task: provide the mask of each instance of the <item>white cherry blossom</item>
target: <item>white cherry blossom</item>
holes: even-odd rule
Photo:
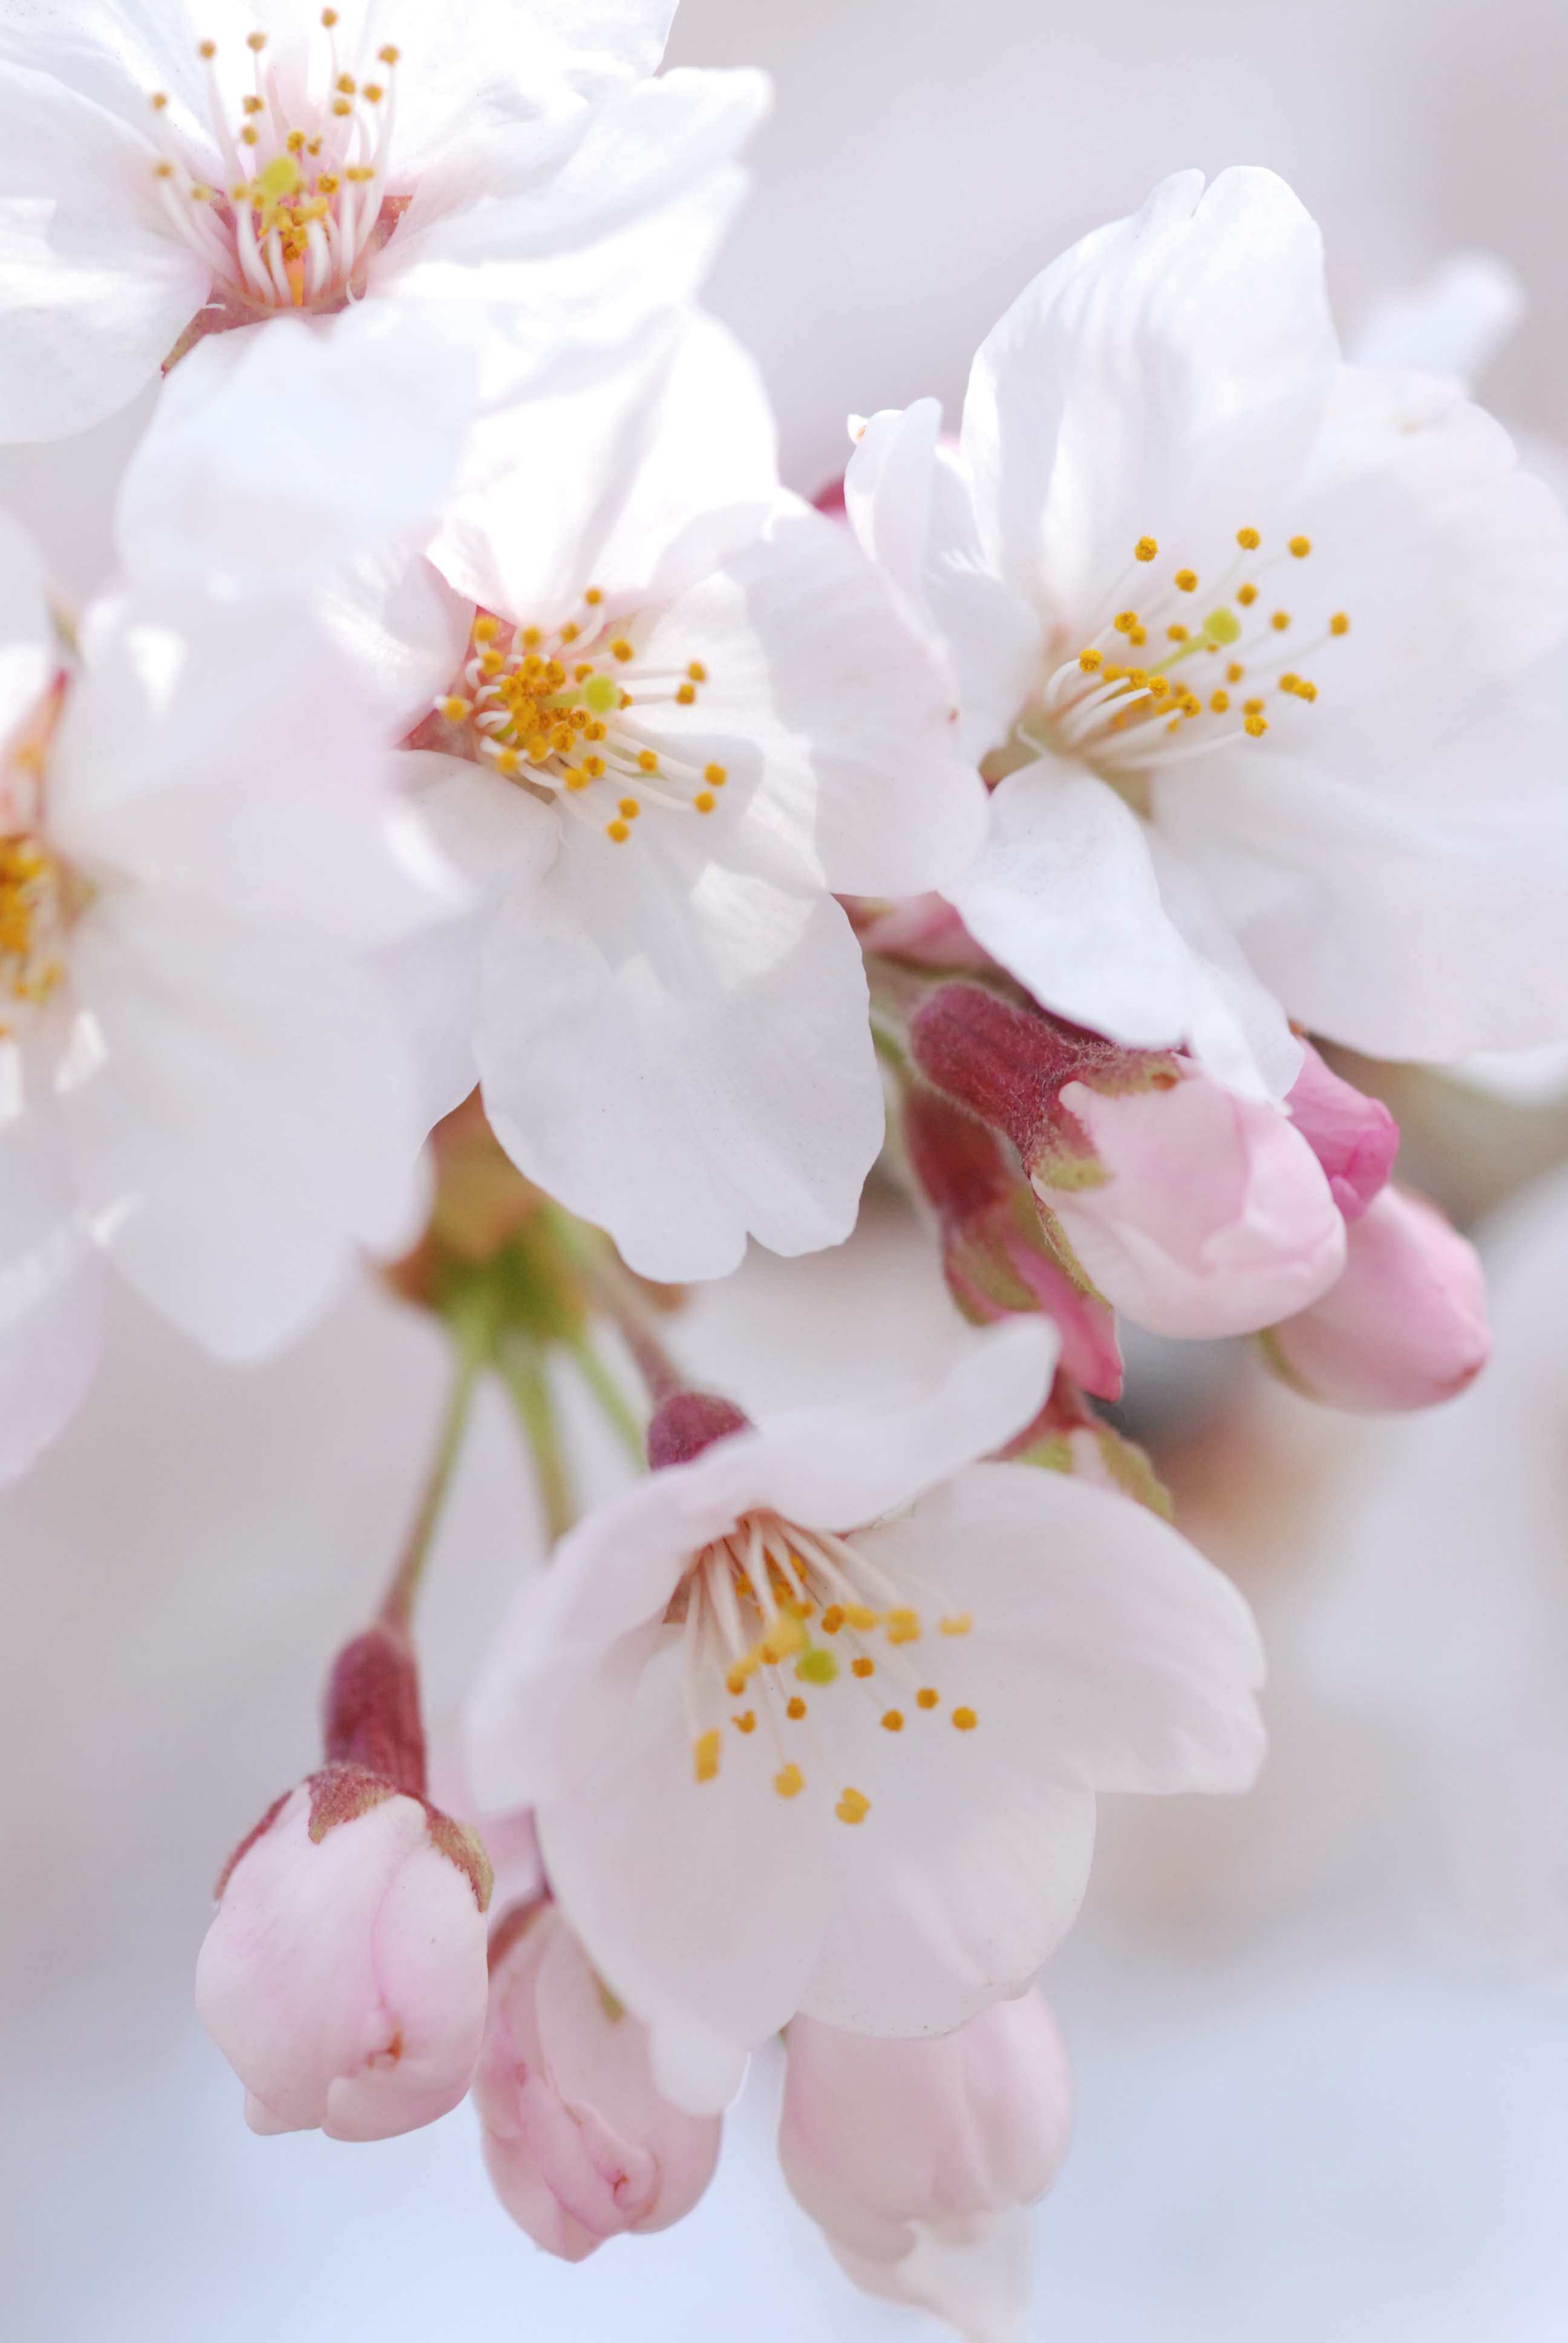
[[[456,0],[437,11],[410,0],[87,0],[63,9],[35,0],[2,0],[0,19],[0,437],[45,438],[80,429],[125,404],[188,337],[296,311],[330,315],[362,296],[484,305],[498,323],[487,394],[501,404],[520,381],[596,367],[692,288],[738,193],[729,158],[758,119],[766,88],[756,74],[678,71],[653,80],[674,0],[604,0],[587,11],[560,0]]]
[[[538,460],[513,465],[514,493],[447,521],[434,548],[444,574],[483,603],[467,662],[416,750],[422,805],[487,906],[443,978],[420,956],[416,984],[427,1005],[445,981],[454,999],[447,1106],[480,1078],[491,1125],[521,1170],[578,1213],[608,1230],[636,1269],[662,1279],[720,1275],[739,1262],[749,1232],[785,1254],[827,1246],[847,1235],[884,1126],[859,950],[834,892],[905,893],[955,876],[983,840],[984,791],[955,751],[942,679],[849,534],[779,488],[770,416],[752,367],[719,327],[699,319],[685,337],[638,461],[612,484],[580,455],[564,417],[518,410]]]
[[[976,1337],[936,1393],[893,1408],[805,1411],[719,1438],[588,1515],[518,1597],[476,1690],[469,1717],[470,1779],[484,1806],[533,1805],[548,1876],[597,1969],[653,2031],[654,2074],[668,2097],[696,2110],[725,2104],[750,2048],[799,2011],[855,2033],[943,2033],[1024,1986],[1072,1921],[1088,1875],[1097,1790],[1241,1790],[1254,1777],[1263,1744],[1253,1694],[1262,1658],[1245,1604],[1176,1534],[1138,1504],[1026,1464],[973,1463],[1030,1423],[1043,1399],[1056,1344],[1040,1323],[1019,1322]]]
[[[1028,287],[976,357],[957,450],[939,447],[935,402],[872,418],[849,470],[849,510],[951,665],[967,746],[995,782],[989,850],[949,893],[973,935],[1049,1008],[1133,1045],[1182,1042],[1233,1088],[1282,1096],[1300,1065],[1289,1018],[1372,1054],[1432,1060],[1560,1035],[1568,1020],[1568,806],[1561,715],[1530,672],[1568,628],[1568,526],[1545,488],[1519,471],[1508,437],[1450,381],[1343,367],[1328,311],[1318,230],[1292,194],[1267,171],[1231,170],[1204,193],[1195,172],[1164,181],[1137,216],[1092,234]]]

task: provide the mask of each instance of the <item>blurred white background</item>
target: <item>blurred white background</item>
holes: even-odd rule
[[[1559,2343],[1568,2326],[1568,1749],[1558,1724],[1568,1662],[1568,1202],[1548,1185],[1516,1207],[1499,1242],[1499,1358],[1475,1395],[1424,1425],[1346,1425],[1238,1379],[1189,1407],[1165,1361],[1145,1363],[1145,1405],[1191,1531],[1246,1584],[1275,1652],[1274,1764],[1254,1800],[1109,1812],[1091,1909],[1050,1977],[1079,2071],[1081,2123],[1063,2181],[1040,2215],[1037,2334],[1085,2343]],[[116,1312],[108,1366],[79,1422],[28,1483],[0,1500],[0,2325],[27,2343],[422,2343],[453,2335],[723,2343],[933,2334],[920,2319],[854,2298],[772,2172],[769,2072],[737,2111],[719,2183],[689,2225],[566,2270],[535,2252],[490,2199],[469,2113],[375,2149],[247,2135],[235,2083],[195,2023],[189,1981],[213,1875],[236,1837],[310,1762],[321,1671],[369,1603],[398,1540],[442,1384],[434,1333],[367,1285],[292,1359],[243,1379],[210,1367],[127,1303]],[[1084,229],[1130,210],[1169,168],[1266,162],[1288,176],[1323,222],[1341,317],[1462,248],[1489,247],[1520,270],[1533,314],[1483,387],[1507,417],[1568,437],[1568,289],[1563,281],[1568,13],[1550,0],[1210,0],[1201,8],[1126,0],[685,0],[673,59],[766,65],[779,87],[751,204],[714,283],[714,305],[759,354],[779,403],[788,477],[809,493],[840,467],[844,416],[937,390],[955,416],[972,347],[1029,276]],[[884,1202],[845,1252],[789,1266],[762,1259],[699,1302],[674,1336],[687,1363],[756,1408],[906,1373],[951,1338],[946,1302],[919,1232]],[[512,1582],[538,1549],[529,1485],[498,1404],[482,1411],[434,1564],[425,1641],[432,1705],[447,1714]],[[0,452],[0,497],[40,533],[66,587],[85,592],[109,565],[108,497],[145,408],[65,447]],[[1421,1174],[1468,1205],[1496,1195],[1561,1145],[1527,1111],[1462,1130],[1432,1110]]]

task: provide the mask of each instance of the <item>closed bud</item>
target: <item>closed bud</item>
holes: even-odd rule
[[[1305,1395],[1338,1408],[1360,1412],[1398,1411],[1431,1405],[1457,1394],[1477,1375],[1491,1352],[1483,1276],[1476,1252],[1433,1206],[1406,1190],[1385,1186],[1350,1229],[1346,1267],[1337,1284],[1311,1308],[1270,1330],[1260,1345],[1274,1371]]]
[[[1334,1074],[1310,1044],[1304,1044],[1303,1066],[1286,1101],[1287,1112],[1322,1167],[1336,1205],[1347,1222],[1358,1220],[1389,1180],[1400,1142],[1399,1127],[1386,1107]]]
[[[665,2228],[694,2207],[713,2173],[721,2142],[721,2117],[687,2114],[662,2098],[652,2080],[647,2027],[619,2005],[596,1975],[574,1933],[556,1906],[541,1904],[508,1915],[495,1932],[488,2018],[473,2095],[482,2122],[486,2164],[501,2203],[538,2244],[565,2259],[578,2262],[611,2236]]]
[[[1020,2331],[1030,2262],[1024,2207],[1050,2188],[1066,2151],[1071,2119],[1071,2083],[1059,2031],[1044,1997],[1034,1991],[996,2004],[952,2035],[903,2040],[852,2034],[800,2016],[787,2029],[788,2071],[779,2139],[780,2161],[791,2192],[821,2226],[841,2266],[868,2291],[930,2309],[978,2343],[996,2343]]]

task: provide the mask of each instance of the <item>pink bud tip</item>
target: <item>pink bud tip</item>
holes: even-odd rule
[[[1381,1101],[1368,1097],[1333,1073],[1310,1044],[1306,1044],[1302,1068],[1285,1102],[1292,1120],[1317,1157],[1328,1179],[1335,1203],[1347,1222],[1358,1220],[1389,1180],[1400,1143],[1399,1125]]]
[[[673,1395],[660,1405],[650,1422],[646,1437],[649,1468],[657,1470],[690,1462],[714,1442],[750,1428],[749,1419],[730,1402],[718,1395],[685,1390]]]

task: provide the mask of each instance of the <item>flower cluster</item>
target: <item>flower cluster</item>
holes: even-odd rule
[[[671,9],[659,0],[342,1],[55,11],[0,0],[1,436],[32,440],[84,428],[164,377],[116,508],[116,576],[72,613],[19,528],[0,515],[0,1476],[24,1472],[80,1403],[97,1356],[108,1268],[219,1359],[257,1360],[299,1333],[364,1252],[451,1332],[457,1377],[425,1503],[380,1618],[335,1664],[322,1762],[231,1858],[197,1975],[201,2015],[245,2083],[252,2126],[381,2138],[476,2098],[495,2188],[533,2238],[567,2258],[679,2218],[703,2193],[751,2052],[784,2037],[783,2170],[856,2282],[983,2337],[1010,2332],[1026,2268],[1024,2215],[1065,2152],[1070,2086],[1039,1976],[1085,1892],[1099,1792],[1244,1792],[1262,1759],[1261,1646],[1241,1597],[1181,1535],[1150,1461],[1119,1430],[1120,1319],[1178,1340],[1241,1335],[1299,1393],[1348,1409],[1414,1408],[1461,1390],[1488,1348],[1475,1256],[1431,1204],[1392,1182],[1399,1131],[1333,1053],[1442,1060],[1568,1032],[1568,820],[1560,708],[1533,670],[1568,630],[1568,521],[1455,383],[1342,361],[1312,221],[1266,170],[1179,175],[1027,286],[977,354],[956,437],[931,400],[854,421],[843,491],[811,506],[782,486],[758,370],[698,302],[767,93],[749,73],[656,72]],[[842,1242],[878,1162],[926,1224],[956,1305],[951,1365],[930,1388],[754,1423],[672,1363],[657,1323],[681,1283]],[[420,1571],[476,1383],[498,1375],[535,1455],[555,1554],[519,1590],[467,1704],[458,1819],[429,1802],[410,1619]],[[554,1362],[573,1361],[648,1471],[580,1518],[552,1411]]]

